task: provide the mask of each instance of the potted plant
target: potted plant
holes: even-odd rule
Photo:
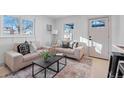
[[[50,58],[50,53],[47,51],[42,51],[44,52],[40,52],[42,53],[40,54],[44,61],[48,61],[49,56]]]

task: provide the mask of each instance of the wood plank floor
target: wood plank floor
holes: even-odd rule
[[[89,57],[90,58],[91,58],[93,63],[91,69],[91,74],[89,78],[106,78],[107,76],[109,64],[109,61],[95,58]],[[0,77],[3,77],[7,74],[11,72],[3,66],[0,66]]]

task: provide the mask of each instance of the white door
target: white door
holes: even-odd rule
[[[109,18],[107,17],[103,17],[105,18],[99,18],[89,19],[89,33],[88,31],[89,35],[89,56],[100,58],[107,59],[109,58]]]

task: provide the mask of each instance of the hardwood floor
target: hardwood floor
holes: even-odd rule
[[[101,59],[93,58],[91,57],[93,61],[93,63],[91,73],[91,78],[106,78],[107,76],[109,64],[109,62],[110,61]]]
[[[92,59],[92,62],[91,73],[90,77],[87,78],[106,78],[107,76],[109,64],[109,61],[107,60],[99,59],[90,57],[88,58]],[[0,77],[3,77],[7,74],[11,72],[7,71],[9,70],[4,67],[4,66],[0,66]]]

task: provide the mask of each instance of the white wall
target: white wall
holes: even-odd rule
[[[3,63],[4,63],[4,53],[9,50],[12,49],[13,44],[16,42],[24,42],[26,40],[31,41],[29,40],[34,41],[36,40],[39,41],[43,44],[45,44],[45,42],[50,42],[51,38],[51,32],[48,32],[46,28],[46,25],[49,24],[53,25],[54,27],[54,21],[51,19],[45,16],[20,16],[23,18],[32,18],[30,19],[35,18],[35,36],[33,37],[25,37],[27,38],[23,37],[0,37],[0,64]],[[0,22],[1,25],[2,24],[2,16],[0,16],[0,21],[1,23]],[[1,32],[2,30],[2,26],[0,25],[0,30]]]
[[[87,39],[86,40],[85,44],[86,43],[89,43],[87,42],[88,40],[88,16],[85,16],[76,15],[72,16],[69,16],[64,18],[58,19],[56,21],[56,29],[58,30],[59,34],[58,35],[59,39],[58,40],[62,41],[63,40],[64,32],[64,24],[73,23],[74,24],[73,39],[74,40],[78,42],[82,41],[81,40],[81,38]],[[87,47],[85,50],[85,55],[87,55]]]
[[[53,19],[49,18],[46,16],[37,16],[36,19],[36,29],[35,27],[36,31],[35,30],[36,34],[35,32],[36,36],[36,40],[41,42],[43,45],[47,43],[50,43],[51,41],[51,34],[52,32],[47,31],[46,25],[49,24],[53,26],[52,28],[54,29],[55,27],[54,28],[55,24],[55,21]]]
[[[115,15],[113,16],[112,17],[112,43],[117,45],[121,45],[124,46],[124,15]]]
[[[4,37],[0,37],[0,63],[3,63],[4,61],[4,53],[12,48],[13,43],[18,42],[24,42],[26,40],[35,40],[40,41],[43,45],[47,43],[51,42],[51,32],[48,32],[46,28],[46,25],[49,24],[53,25],[53,29],[57,29],[59,34],[58,33],[58,37],[59,39],[57,40],[63,40],[64,24],[70,23],[74,23],[75,24],[74,35],[74,40],[79,41],[80,41],[80,37],[86,38],[87,40],[88,36],[88,19],[91,18],[96,17],[100,17],[98,16],[94,16],[80,15],[77,15],[73,16],[68,16],[64,18],[62,18],[55,20],[50,18],[46,16],[20,16],[23,18],[35,18],[35,37],[28,38],[20,37],[12,37],[14,38],[6,37],[8,38]],[[115,16],[111,16],[111,22],[112,20],[111,24],[112,28],[111,27],[112,33],[112,43],[119,44],[123,44],[124,46],[124,25],[123,27],[124,21],[124,16],[113,15]],[[0,22],[1,22],[2,22],[2,16],[0,16]],[[1,23],[0,23],[0,27],[0,31],[2,31]]]
[[[57,18],[55,25],[56,23],[56,28],[59,32],[59,39],[62,40],[63,38],[63,36],[64,32],[63,34],[64,30],[64,24],[70,23],[74,23],[75,26],[74,31],[74,40],[80,41],[80,37],[87,38],[88,38],[88,19],[93,18],[100,17],[105,17],[103,16],[102,16],[98,15],[100,16],[95,15],[91,16],[83,15],[76,15],[78,16],[75,15],[73,16],[69,16],[64,18],[58,19]],[[113,27],[115,27],[115,28],[112,29],[115,31],[117,31],[115,29],[116,27],[115,26],[117,24],[113,24]],[[112,18],[114,19],[111,19],[115,21],[114,23],[116,23],[116,20],[113,16]],[[116,33],[113,34],[116,35]]]
[[[85,16],[81,15],[83,16],[79,15],[81,16],[69,16],[65,18],[63,18],[56,20],[56,27],[59,32],[59,39],[61,40],[63,39],[63,35],[64,29],[63,31],[64,25],[64,24],[69,23],[74,23],[75,25],[74,36],[75,34],[74,39],[75,40],[80,41],[80,37],[87,38],[88,38],[88,19],[91,18],[102,17],[105,15],[101,16],[97,15],[89,16]],[[111,53],[112,46],[111,45],[113,44],[120,45],[124,46],[124,15],[111,15],[113,16],[109,16],[110,20],[110,26],[109,30],[110,30],[109,34],[110,32],[109,36],[110,38],[109,43],[109,47],[110,47],[109,49]]]
[[[100,17],[105,17],[103,16],[102,16],[98,15],[100,16],[96,15],[91,16],[83,15],[78,15],[76,16],[69,16],[65,18],[63,18],[56,20],[56,28],[59,32],[59,40],[63,40],[64,24],[70,23],[74,23],[75,26],[74,31],[74,40],[78,41],[79,42],[82,40],[80,39],[81,37],[87,40],[85,42],[84,40],[82,41],[88,45],[88,19],[93,18]],[[87,48],[85,54],[89,53],[87,52],[88,50]],[[111,30],[110,32],[110,40],[111,38]],[[110,43],[109,47],[111,47],[111,43]],[[109,41],[111,42],[111,40]]]
[[[62,40],[63,40],[63,35],[64,33],[63,34],[64,30],[64,24],[70,23],[74,23],[74,38],[73,36],[74,40],[80,41],[80,37],[84,37],[87,38],[87,16],[69,16],[64,18],[58,19],[56,21],[56,29],[58,30],[59,34],[59,39]]]
[[[118,33],[119,34],[118,37],[119,44],[124,46],[124,15],[120,15],[122,16],[118,16],[120,17],[119,22],[120,20],[120,29]]]
[[[120,16],[118,15],[113,15],[112,17],[111,15],[112,23],[111,21],[112,27],[112,43],[115,44],[119,43],[119,39],[120,27]]]

